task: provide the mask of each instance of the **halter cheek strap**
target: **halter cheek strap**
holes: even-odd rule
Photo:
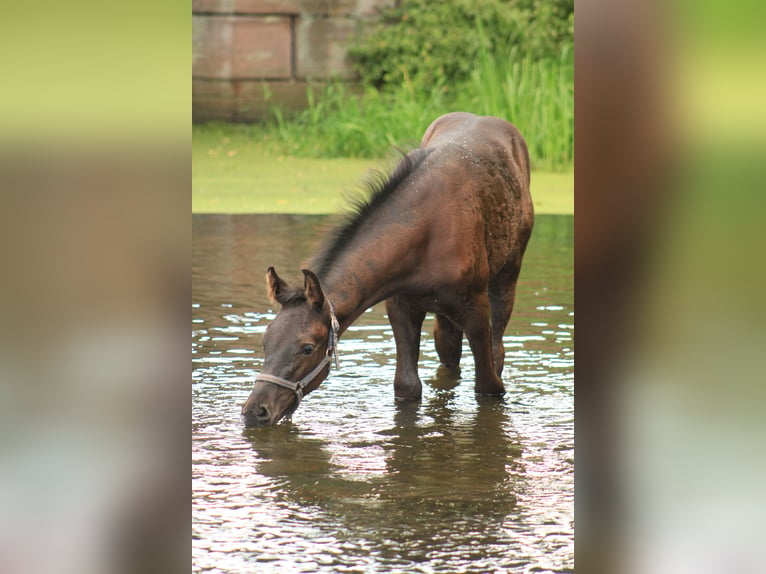
[[[272,375],[266,374],[260,374],[256,377],[255,382],[261,381],[271,383],[281,387],[286,388],[294,392],[296,396],[296,401],[295,408],[297,408],[303,397],[303,389],[314,380],[318,375],[331,361],[331,356],[334,357],[335,367],[339,368],[337,352],[337,348],[339,324],[334,311],[334,305],[327,299],[330,307],[331,325],[328,336],[327,352],[318,365],[302,378],[296,382]]]

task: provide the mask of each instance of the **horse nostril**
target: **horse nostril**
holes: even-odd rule
[[[269,414],[268,409],[264,406],[258,406],[247,410],[243,413],[246,418],[255,419],[260,422],[263,421],[267,421],[269,418]]]

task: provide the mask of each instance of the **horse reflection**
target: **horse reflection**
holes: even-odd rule
[[[424,505],[442,506],[447,502],[466,511],[505,516],[515,504],[514,484],[509,470],[516,466],[521,453],[519,442],[507,436],[508,416],[504,405],[498,401],[477,396],[478,408],[470,421],[465,421],[463,410],[455,406],[455,393],[451,390],[444,390],[433,395],[422,410],[414,409],[401,405],[395,417],[396,432],[387,446],[389,453],[387,460],[389,496],[403,499],[410,498]]]
[[[357,544],[364,539],[365,548],[384,558],[423,561],[434,552],[474,542],[478,551],[502,540],[502,525],[507,516],[514,512],[521,474],[515,472],[521,453],[520,441],[513,435],[506,406],[495,398],[478,397],[477,409],[469,418],[463,406],[456,407],[456,396],[447,379],[434,383],[440,387],[425,404],[401,403],[395,415],[392,428],[380,431],[381,439],[378,443],[359,448],[383,447],[385,462],[381,474],[356,479],[348,469],[334,461],[333,452],[337,447],[328,439],[307,435],[291,423],[243,433],[259,457],[256,463],[258,473],[275,479],[279,496],[297,504],[319,507],[339,523],[332,525],[332,535],[345,544]]]

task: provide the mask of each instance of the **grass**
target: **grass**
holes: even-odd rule
[[[388,161],[377,158],[328,158],[296,157],[285,154],[281,144],[269,130],[252,126],[217,124],[193,127],[192,150],[192,212],[197,213],[334,213],[341,210],[345,202],[343,193],[357,189],[370,169],[386,167]],[[558,173],[534,170],[532,176],[532,192],[537,213],[573,213],[573,174],[571,170]]]
[[[353,88],[341,82],[331,82],[318,97],[310,90],[308,108],[295,115],[274,105],[271,119],[266,126],[274,145],[279,147],[282,154],[309,157],[347,157],[376,158],[385,156],[392,146],[416,140],[434,119],[449,111],[458,110],[506,118],[517,126],[527,141],[533,168],[563,172],[571,170],[573,162],[574,112],[573,95],[573,52],[567,45],[557,59],[534,60],[529,57],[520,57],[514,48],[499,53],[481,52],[475,69],[470,78],[459,85],[449,85],[444,81],[423,85],[423,81],[411,80],[405,72],[403,82],[382,91],[370,86]]]
[[[513,122],[525,137],[533,166],[560,171],[572,165],[574,149],[573,145],[574,127],[574,75],[573,54],[570,46],[565,46],[558,59],[534,60],[529,57],[519,57],[516,49],[512,48],[504,55],[491,54],[485,50],[480,51],[479,63],[464,91],[468,95],[462,107],[476,109],[478,113],[506,118]]]
[[[573,52],[568,45],[557,58],[537,60],[521,56],[509,45],[492,52],[482,49],[470,78],[453,85],[444,80],[427,83],[402,71],[403,82],[379,90],[371,86],[351,86],[342,82],[330,82],[319,95],[309,89],[307,109],[293,114],[274,104],[271,109],[271,118],[263,126],[215,124],[193,127],[193,212],[224,213],[330,213],[339,211],[344,203],[343,192],[357,190],[370,168],[386,167],[393,146],[414,147],[429,124],[445,112],[459,110],[506,118],[517,126],[527,141],[532,167],[532,194],[537,213],[573,213]],[[486,37],[478,22],[479,37]]]

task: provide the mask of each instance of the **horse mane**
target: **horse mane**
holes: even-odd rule
[[[368,178],[365,185],[367,191],[363,196],[349,199],[349,205],[350,209],[345,218],[335,229],[331,231],[317,253],[312,259],[311,266],[319,277],[325,277],[332,264],[351,242],[371,215],[379,209],[393,194],[396,190],[423,162],[433,150],[417,148],[405,154],[390,174],[377,170]]]

